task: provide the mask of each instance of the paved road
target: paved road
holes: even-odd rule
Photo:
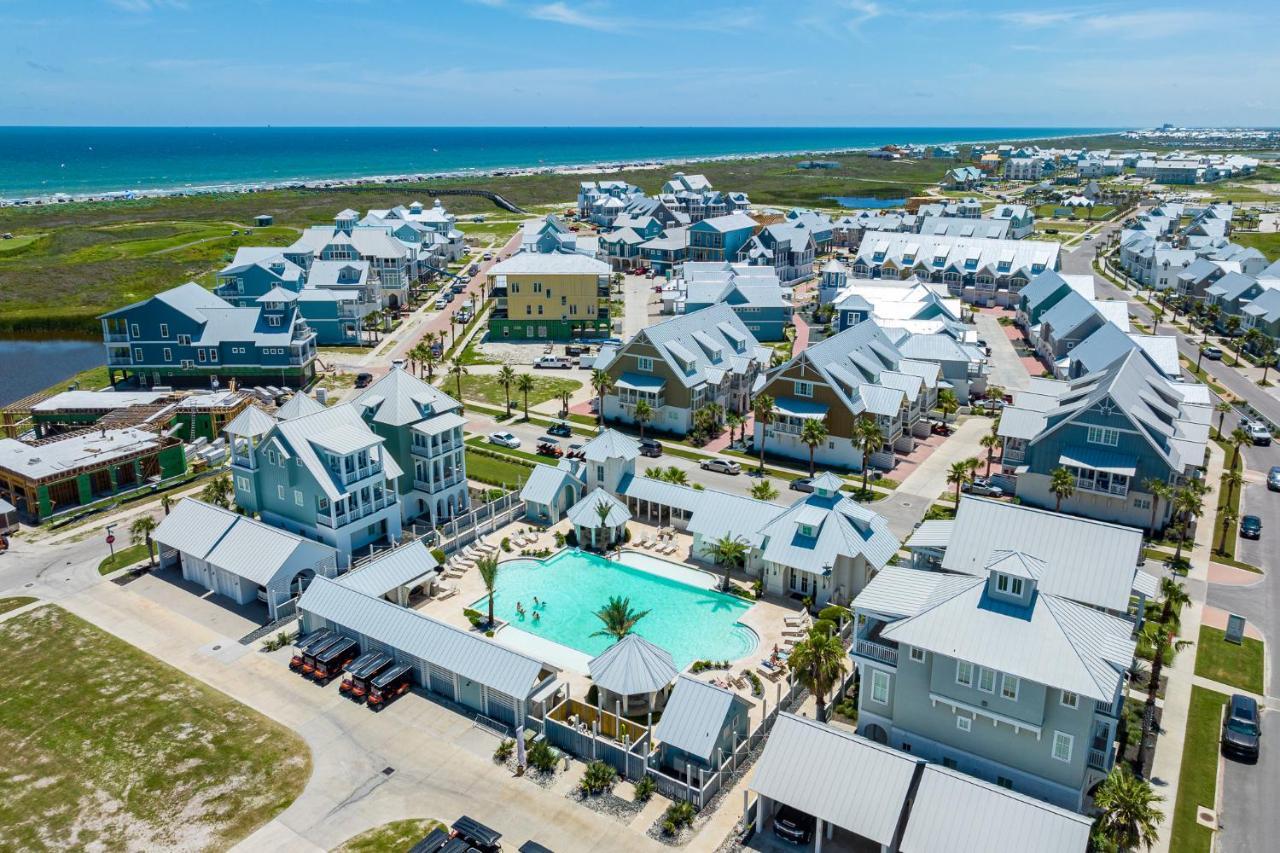
[[[1016,350],[996,317],[990,314],[978,313],[975,317],[975,322],[979,336],[987,342],[991,349],[991,354],[988,360],[990,368],[988,383],[1005,389],[1007,393],[1024,390],[1029,386],[1029,375]]]

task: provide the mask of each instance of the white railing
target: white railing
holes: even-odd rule
[[[898,649],[870,640],[859,638],[856,642],[856,653],[896,667],[898,658]]]

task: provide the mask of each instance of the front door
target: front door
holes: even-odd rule
[[[790,587],[791,591],[803,595],[810,595],[811,587],[810,577],[809,573],[793,569],[791,571],[791,582]]]

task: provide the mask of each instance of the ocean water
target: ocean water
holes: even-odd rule
[[[0,405],[8,404],[90,368],[103,364],[105,360],[105,351],[101,341],[56,339],[18,340],[0,339]]]
[[[935,143],[1039,138],[1105,132],[1104,128],[989,127],[893,128],[716,128],[613,127],[480,128],[470,127],[356,128],[134,128],[0,127],[0,198],[262,184],[294,181],[521,168],[617,163],[771,153],[810,152],[876,147],[891,143]]]

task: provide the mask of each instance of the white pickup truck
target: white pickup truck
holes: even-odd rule
[[[535,369],[569,369],[573,366],[570,358],[549,355],[540,357],[533,365]]]

